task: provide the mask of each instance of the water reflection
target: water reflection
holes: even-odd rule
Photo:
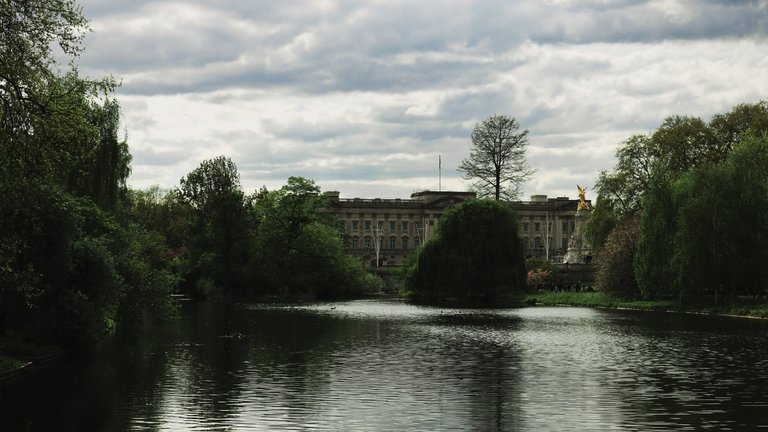
[[[91,356],[53,365],[22,380],[2,385],[2,425],[11,430],[497,430],[754,430],[768,425],[768,405],[764,402],[768,385],[768,326],[764,321],[572,308],[531,308],[498,310],[433,308],[392,301],[362,301],[291,306],[190,303],[183,306],[181,316],[158,334],[119,339]]]

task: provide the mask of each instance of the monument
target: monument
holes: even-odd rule
[[[586,187],[577,186],[579,199],[575,216],[575,225],[573,233],[569,240],[567,250],[563,260],[564,264],[578,264],[587,263],[591,258],[591,249],[583,237],[583,227],[589,217],[591,210],[591,206],[586,200]]]

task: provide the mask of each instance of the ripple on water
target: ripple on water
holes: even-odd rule
[[[166,342],[141,341],[135,346],[116,349],[113,357],[85,364],[76,372],[55,374],[60,380],[70,377],[78,383],[39,387],[29,386],[31,398],[11,397],[3,414],[19,412],[25,417],[42,404],[58,407],[50,416],[60,430],[102,430],[114,424],[113,430],[302,430],[433,431],[495,430],[510,431],[610,430],[649,431],[676,430],[755,430],[768,424],[768,329],[765,323],[735,320],[713,322],[704,317],[573,308],[457,309],[415,306],[395,301],[358,301],[297,306],[245,305],[236,308],[187,305]],[[81,407],[88,407],[88,416],[99,418],[90,429],[68,419]],[[53,401],[40,399],[58,387],[70,389]]]

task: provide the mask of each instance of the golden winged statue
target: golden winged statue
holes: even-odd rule
[[[590,209],[590,205],[586,201],[586,192],[587,188],[585,187],[581,187],[581,186],[577,184],[577,185],[579,200],[577,211],[578,212],[585,210],[589,211]]]

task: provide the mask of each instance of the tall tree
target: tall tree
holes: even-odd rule
[[[505,199],[516,199],[520,194],[520,185],[534,173],[526,161],[525,154],[528,143],[528,130],[520,131],[520,127],[515,118],[503,115],[493,115],[480,123],[476,124],[471,136],[472,144],[469,157],[460,163],[458,170],[463,173],[463,179],[472,181],[472,187],[480,197],[492,197],[496,200]]]
[[[179,194],[180,198],[195,210],[195,233],[190,240],[191,273],[186,281],[195,285],[196,292],[203,295],[225,293],[230,294],[240,289],[245,278],[237,272],[243,269],[246,261],[249,232],[247,225],[248,220],[244,194],[241,188],[237,167],[230,158],[221,156],[203,162],[180,181]]]
[[[257,294],[327,298],[356,295],[362,292],[377,292],[381,287],[381,280],[364,270],[360,261],[345,253],[343,245],[343,236],[338,227],[338,222],[328,210],[329,199],[312,180],[301,177],[290,177],[286,185],[277,190],[269,191],[263,188],[253,197],[254,212],[259,222],[255,244],[254,267],[257,273],[257,283],[253,284]]]
[[[93,128],[86,113],[89,101],[96,96],[107,94],[115,88],[114,80],[109,77],[95,82],[78,76],[74,61],[82,51],[81,42],[88,27],[79,7],[71,0],[40,0],[36,1],[0,0],[0,180],[16,184],[50,182],[53,177],[62,180],[62,168],[78,157],[71,154],[83,151],[83,143],[88,143]],[[62,65],[54,52],[55,48],[69,58],[69,65]]]

